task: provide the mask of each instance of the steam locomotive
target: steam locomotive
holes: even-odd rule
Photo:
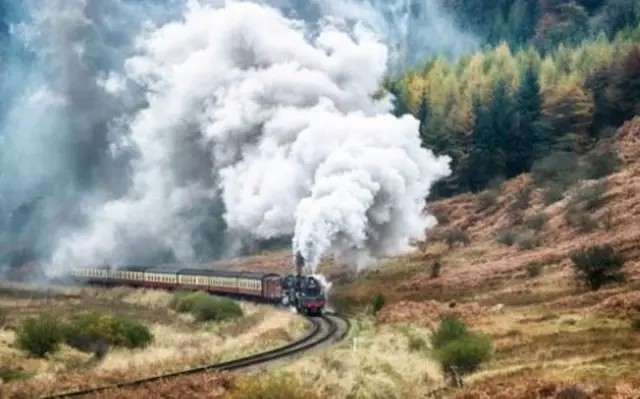
[[[73,268],[68,277],[59,280],[84,284],[106,286],[125,286],[174,290],[200,290],[219,295],[226,295],[295,308],[300,313],[316,317],[323,313],[326,303],[326,295],[320,281],[312,276],[303,276],[302,271],[305,262],[299,252],[296,256],[296,273],[284,277],[275,273],[220,270],[212,269],[196,269],[173,267],[159,267],[129,266],[117,268],[106,266]],[[33,264],[29,264],[28,274],[33,275],[34,271]],[[22,272],[19,280],[27,279]]]

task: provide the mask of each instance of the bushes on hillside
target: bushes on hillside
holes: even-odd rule
[[[106,315],[94,312],[75,315],[67,322],[63,322],[51,316],[43,315],[38,318],[29,318],[24,321],[17,331],[16,341],[19,348],[34,356],[42,356],[57,351],[60,343],[65,342],[70,346],[83,351],[101,353],[105,346],[120,346],[130,348],[137,348],[146,346],[153,340],[153,336],[146,326],[129,317],[114,315]]]
[[[534,163],[531,172],[535,183],[539,186],[544,186],[555,185],[560,188],[564,189],[578,180],[577,171],[579,170],[578,163],[578,157],[574,153],[562,151],[557,151],[548,155]]]
[[[565,212],[565,219],[570,226],[581,232],[588,232],[599,227],[598,221],[590,215],[593,211],[603,206],[606,202],[604,195],[610,186],[605,182],[598,182],[598,183],[582,188],[576,191],[567,205]]]
[[[606,202],[604,196],[609,188],[609,184],[605,181],[600,181],[598,183],[584,187],[576,191],[571,200],[569,205],[577,207],[581,210],[586,212],[595,210],[603,206]]]
[[[386,302],[386,298],[383,294],[379,293],[375,295],[374,295],[371,302],[372,313],[375,314],[378,312],[385,306]]]
[[[608,245],[597,245],[584,248],[572,253],[570,257],[572,261],[576,279],[591,289],[595,291],[599,289],[604,285],[611,282],[619,282],[624,280],[625,276],[621,269],[624,265],[625,261],[623,256],[615,250],[612,246]]]
[[[511,246],[516,243],[517,237],[517,236],[516,232],[512,229],[506,229],[497,233],[496,238],[497,241],[502,244],[509,246]]]
[[[96,312],[89,312],[72,317],[69,323],[65,325],[64,329],[65,341],[69,345],[83,351],[94,351],[99,350],[100,345],[118,346],[130,348],[146,347],[153,339],[152,335],[146,326],[129,317],[116,315],[107,315]]]
[[[539,231],[545,226],[549,219],[549,216],[545,213],[538,213],[525,219],[524,223],[526,227],[532,230]]]
[[[517,238],[516,244],[519,250],[524,251],[531,250],[541,245],[541,238],[534,233],[536,232],[529,231],[525,231]]]
[[[465,231],[459,228],[454,228],[446,233],[445,240],[449,249],[452,249],[456,243],[461,243],[464,245],[469,245],[471,241],[469,234]]]
[[[537,277],[542,273],[544,266],[544,264],[540,262],[534,261],[527,263],[525,266],[526,275],[531,278]]]
[[[178,291],[173,293],[169,304],[169,308],[177,312],[182,313],[190,313],[193,309],[196,303],[200,301],[209,296],[207,293],[200,291],[193,292],[183,291]]]
[[[595,151],[587,155],[585,161],[584,165],[585,177],[592,179],[599,179],[614,173],[618,168],[620,162],[616,152],[609,150],[602,150],[600,151]]]
[[[14,381],[26,380],[33,376],[34,373],[26,371],[21,367],[14,368],[4,365],[0,365],[0,381],[3,383],[8,383]]]
[[[496,206],[498,202],[498,195],[499,193],[493,190],[487,190],[478,195],[475,205],[478,212],[482,212],[490,209]]]
[[[64,338],[63,331],[59,322],[56,318],[47,315],[43,315],[38,318],[29,318],[25,320],[16,332],[16,343],[18,347],[33,356],[41,357],[47,354],[55,352]]]
[[[212,296],[200,291],[190,293],[180,292],[174,293],[171,301],[169,307],[174,310],[181,313],[189,313],[193,315],[195,319],[201,322],[212,321],[220,321],[229,320],[243,316],[242,308],[234,301],[228,298]]]
[[[197,320],[202,322],[209,321],[221,321],[234,319],[243,316],[242,308],[234,301],[227,298],[211,297],[197,302],[194,306],[192,313]]]
[[[430,265],[430,277],[432,278],[436,278],[440,276],[442,268],[442,264],[440,260],[436,258]]]
[[[434,332],[432,338],[432,344],[436,352],[437,357],[442,364],[444,368],[455,368],[460,374],[467,374],[477,370],[480,364],[490,359],[492,348],[492,344],[490,338],[483,334],[470,331],[467,325],[460,320],[454,317],[446,317],[441,320],[438,328]]]
[[[551,205],[563,199],[565,190],[562,186],[556,183],[552,183],[547,185],[543,193],[543,200],[546,205]]]

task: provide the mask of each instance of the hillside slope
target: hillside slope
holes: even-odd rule
[[[389,304],[378,313],[378,321],[384,323],[409,322],[432,327],[443,314],[456,314],[493,337],[495,348],[493,359],[479,372],[469,377],[471,388],[459,393],[460,397],[470,398],[493,397],[549,397],[577,381],[583,385],[580,389],[597,397],[639,397],[640,387],[637,372],[640,361],[640,332],[631,329],[631,319],[640,315],[640,207],[640,116],[619,129],[613,140],[613,148],[621,161],[618,171],[598,180],[581,181],[571,186],[562,199],[547,205],[545,188],[535,186],[532,175],[523,175],[505,183],[498,189],[474,195],[462,195],[431,204],[430,209],[440,218],[440,225],[428,232],[428,240],[415,253],[389,261],[355,280],[340,277],[340,273],[333,274],[337,284],[331,293],[331,302],[345,309],[353,309],[358,304],[367,304],[375,293],[385,294]],[[607,285],[594,293],[576,283],[569,256],[574,250],[596,244],[610,244],[625,256],[626,283]],[[436,262],[441,266],[439,276],[431,271]]]

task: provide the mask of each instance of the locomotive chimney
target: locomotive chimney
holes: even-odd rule
[[[302,274],[302,270],[304,266],[304,259],[300,252],[296,252],[296,259],[295,264],[296,270],[296,274],[299,278]]]

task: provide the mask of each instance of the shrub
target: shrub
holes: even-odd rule
[[[623,281],[625,277],[621,270],[625,262],[624,257],[615,250],[612,246],[607,244],[599,246],[598,245],[580,249],[572,253],[570,257],[573,263],[574,272],[577,280],[583,283],[592,290],[597,290],[607,283]]]
[[[386,299],[384,295],[380,293],[374,295],[371,302],[372,310],[373,313],[375,314],[379,311],[384,307],[386,303]]]
[[[469,331],[468,326],[460,320],[454,317],[446,317],[441,320],[438,328],[433,334],[432,339],[432,343],[438,358],[445,368],[454,367],[462,374],[469,373],[475,371],[481,363],[489,359],[492,349],[490,338],[485,335]]]
[[[519,250],[530,250],[539,246],[540,244],[540,238],[534,234],[530,233],[525,233],[517,239],[517,245]]]
[[[3,383],[7,383],[13,381],[25,380],[30,378],[34,374],[28,372],[21,368],[11,368],[7,366],[0,366],[0,379]]]
[[[526,264],[525,267],[526,272],[527,276],[531,278],[539,276],[542,272],[544,266],[541,262],[537,262],[533,261]]]
[[[448,343],[462,338],[469,335],[468,326],[458,318],[450,316],[442,318],[437,329],[433,333],[431,341],[434,348],[438,348],[442,347]]]
[[[514,201],[510,204],[511,210],[523,211],[529,207],[533,190],[532,186],[525,186],[514,195]]]
[[[525,187],[514,195],[513,200],[508,207],[507,212],[512,224],[518,225],[522,223],[523,219],[524,211],[528,208],[530,204],[531,196],[533,189],[529,186]]]
[[[442,265],[440,261],[441,260],[436,260],[431,263],[430,268],[430,274],[431,278],[436,278],[440,276]]]
[[[181,313],[187,313],[191,312],[194,308],[196,303],[210,296],[206,293],[201,291],[190,292],[178,291],[173,294],[169,304],[169,307],[174,310]]]
[[[235,387],[224,397],[227,399],[320,399],[321,397],[312,386],[308,387],[302,384],[293,374],[287,373],[280,373],[260,377],[256,376],[249,376],[239,379]]]
[[[97,355],[102,351],[105,345],[121,346],[131,348],[145,347],[152,341],[153,337],[150,331],[146,326],[131,318],[117,315],[105,315],[98,312],[90,312],[77,315],[71,318],[70,322],[65,326],[64,331],[65,339],[68,345],[83,351],[95,351]]]
[[[569,206],[565,211],[564,217],[568,225],[576,229],[580,232],[585,233],[593,230],[597,228],[598,224],[596,220],[588,213],[579,209],[574,206]]]
[[[548,185],[544,192],[544,202],[547,206],[555,203],[563,199],[565,190],[562,186],[558,184],[553,183]]]
[[[605,180],[592,185],[581,188],[575,192],[569,204],[569,207],[576,207],[583,211],[591,211],[600,207],[605,204],[604,195],[610,186]]]
[[[539,213],[532,216],[531,216],[525,220],[525,226],[531,229],[536,231],[540,230],[544,227],[547,222],[549,218],[547,214],[545,213]]]
[[[243,311],[239,304],[229,298],[217,297],[207,295],[195,302],[191,311],[196,320],[201,322],[212,321],[222,321],[234,319],[243,316]]]
[[[56,352],[63,339],[63,334],[61,325],[57,319],[51,316],[45,315],[41,315],[38,319],[32,318],[26,319],[17,330],[17,346],[21,349],[34,356],[42,357],[49,353]]]
[[[447,244],[450,249],[457,243],[460,242],[467,246],[470,242],[470,238],[467,232],[457,228],[448,231],[445,239]]]
[[[509,228],[498,233],[497,238],[496,238],[499,243],[509,246],[513,245],[516,241],[517,237],[515,232]]]
[[[534,181],[537,185],[548,183],[553,183],[565,188],[570,185],[578,179],[577,173],[578,169],[578,158],[573,152],[557,151],[535,162],[531,170]]]
[[[614,223],[613,212],[611,209],[607,209],[601,218],[602,226],[605,230],[610,230],[614,227]]]
[[[610,150],[599,150],[586,155],[584,165],[585,177],[592,179],[599,179],[607,176],[613,173],[618,169],[619,163],[619,159],[616,153]]]
[[[494,207],[497,203],[498,193],[492,190],[487,190],[478,195],[476,199],[475,204],[476,209],[478,212],[482,212]]]
[[[448,343],[437,350],[437,355],[444,367],[453,367],[462,374],[467,374],[477,370],[480,364],[490,359],[492,348],[491,341],[489,337],[483,334],[476,333],[472,333],[462,338]]]

